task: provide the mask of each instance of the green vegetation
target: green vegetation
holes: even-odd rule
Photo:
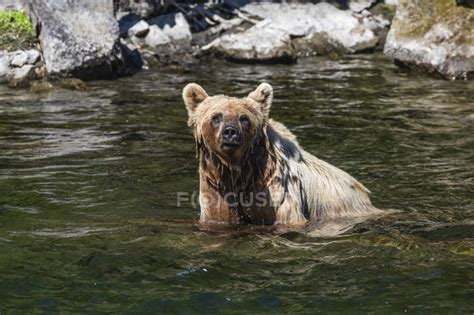
[[[32,24],[26,15],[23,12],[9,11],[4,12],[0,11],[0,50],[10,50],[8,51],[33,47],[36,42],[35,32]]]

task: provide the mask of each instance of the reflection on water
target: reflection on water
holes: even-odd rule
[[[473,235],[474,92],[472,82],[447,82],[401,73],[380,55],[356,55],[343,60],[307,59],[295,65],[261,66],[227,64],[218,62],[185,69],[162,69],[115,81],[92,82],[86,92],[59,90],[38,94],[0,88],[0,312],[13,309],[28,312],[95,312],[100,311],[186,313],[240,313],[273,311],[281,313],[348,312],[446,312],[455,309],[461,312],[472,312],[474,308],[471,296],[474,266]],[[186,113],[180,97],[182,86],[191,81],[199,82],[211,93],[245,95],[262,81],[270,81],[276,90],[272,116],[289,127],[307,150],[354,175],[372,191],[374,204],[381,208],[402,210],[392,216],[361,224],[341,237],[323,238],[290,232],[279,235],[253,227],[218,233],[200,231],[195,224],[199,212],[188,203],[176,207],[177,192],[191,193],[199,188],[192,135],[186,125]]]

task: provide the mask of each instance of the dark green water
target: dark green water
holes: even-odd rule
[[[131,313],[289,313],[293,314],[374,312],[379,313],[472,313],[474,309],[474,83],[440,81],[400,72],[384,57],[358,55],[342,60],[308,59],[291,66],[255,66],[218,63],[190,68],[183,72],[171,69],[149,72],[116,81],[91,83],[87,92],[56,90],[42,94],[0,89],[0,313],[89,313],[108,312]],[[202,84],[210,94],[221,93],[244,96],[263,80],[271,82],[275,90],[272,116],[290,127],[307,150],[353,174],[373,192],[372,198],[377,207],[400,209],[401,213],[378,221],[361,224],[348,234],[338,238],[317,238],[295,233],[280,235],[251,231],[208,233],[197,229],[198,211],[188,201],[177,207],[177,192],[191,193],[199,188],[192,136],[186,125],[186,113],[180,97],[182,87],[193,80]]]

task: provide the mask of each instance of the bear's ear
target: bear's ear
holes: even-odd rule
[[[191,84],[187,84],[183,90],[182,97],[183,95],[184,102],[188,112],[189,116],[192,116],[194,113],[199,104],[203,102],[208,96],[206,92],[202,87],[195,83],[189,83]]]
[[[252,92],[247,96],[260,104],[260,109],[265,116],[268,117],[273,97],[273,89],[271,85],[267,83],[261,83],[257,88],[257,89]]]

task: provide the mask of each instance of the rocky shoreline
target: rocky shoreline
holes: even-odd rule
[[[110,0],[71,2],[65,0],[4,0],[0,5],[0,11],[20,10],[29,17],[37,34],[39,45],[31,49],[12,51],[0,51],[0,84],[7,84],[13,88],[28,88],[35,79],[52,81],[68,78],[78,78],[83,80],[110,79],[125,75],[130,75],[156,65],[200,62],[206,58],[222,58],[230,61],[249,63],[293,63],[299,58],[323,55],[333,56],[380,51],[393,58],[398,65],[424,71],[448,79],[469,79],[474,71],[474,35],[471,30],[474,20],[474,10],[460,1],[434,0],[429,3],[421,0],[377,1],[332,1],[311,3],[291,2],[225,1],[195,4],[191,1],[147,0]]]

